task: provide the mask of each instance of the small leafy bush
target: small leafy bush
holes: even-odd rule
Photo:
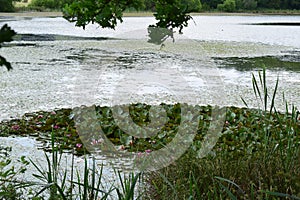
[[[218,4],[217,9],[221,11],[230,12],[232,12],[236,10],[236,4],[235,0],[225,0],[223,4]]]
[[[11,0],[0,0],[0,12],[10,12],[14,11],[13,1]]]
[[[30,5],[30,7],[39,7],[53,9],[57,8],[57,2],[56,4],[55,0],[33,0]]]
[[[32,1],[29,5],[30,8],[41,9],[39,10],[50,9],[61,9],[64,5],[73,2],[70,0],[32,0]]]

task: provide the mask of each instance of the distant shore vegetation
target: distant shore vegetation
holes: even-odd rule
[[[288,1],[286,0],[274,0],[276,1],[268,0],[173,0],[176,1],[181,1],[189,7],[188,9],[193,8],[193,12],[233,12],[274,13],[291,13],[291,14],[300,12],[300,2],[295,0]],[[67,4],[71,4],[74,0],[0,0],[0,12],[30,11],[60,11]],[[141,2],[139,9],[134,8],[125,10],[128,12],[137,11],[141,11],[156,12],[156,8],[155,5],[157,0],[135,0]]]

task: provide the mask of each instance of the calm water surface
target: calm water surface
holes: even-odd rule
[[[191,39],[210,41],[225,41],[248,42],[262,43],[266,44],[291,46],[296,48],[300,48],[300,39],[299,41],[300,30],[299,26],[278,26],[256,25],[249,25],[252,24],[279,22],[300,22],[300,16],[194,16],[188,27],[184,29],[184,37]],[[97,25],[88,25],[84,31],[80,28],[73,25],[62,18],[29,18],[23,19],[21,18],[16,21],[9,21],[9,25],[13,27],[18,33],[47,34],[69,35],[91,37],[98,37],[131,38],[131,39],[146,38],[148,25],[155,23],[154,17],[129,17],[124,19],[124,22],[117,27],[116,30],[104,29],[99,28]]]

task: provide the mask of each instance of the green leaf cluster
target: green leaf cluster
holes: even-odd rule
[[[63,10],[64,14],[64,18],[65,18],[71,22],[76,22],[76,26],[79,26],[85,28],[87,24],[91,23],[95,23],[99,24],[102,28],[110,28],[115,29],[116,25],[117,25],[118,21],[122,22],[123,13],[126,8],[133,8],[138,9],[143,6],[143,2],[140,0],[109,0],[111,1],[103,0],[83,0],[85,1],[76,0],[71,3],[66,5]]]
[[[13,38],[13,37],[16,33],[15,31],[10,28],[6,23],[5,26],[4,24],[0,30],[0,48],[1,48],[4,42],[11,42]],[[7,61],[4,57],[0,56],[0,66],[5,65],[8,70],[12,69],[11,64],[8,62]]]
[[[178,0],[167,0],[169,1],[163,0],[157,0],[156,3],[156,12],[154,15],[157,21],[156,26],[162,28],[171,28],[171,29],[175,28],[179,28],[179,32],[181,33],[183,28],[187,26],[188,25],[188,21],[193,18],[187,14],[195,10],[191,7],[184,1]]]
[[[236,10],[236,1],[234,0],[225,0],[222,4],[218,4],[218,7],[217,5],[218,10],[229,12],[232,12]]]
[[[75,22],[75,25],[84,28],[90,23],[94,24],[95,23],[99,25],[103,28],[110,28],[115,29],[118,23],[124,21],[122,19],[124,10],[132,10],[150,9],[154,11],[154,16],[158,23],[148,26],[149,39],[148,42],[156,44],[161,44],[169,37],[173,38],[173,29],[178,28],[180,33],[182,33],[182,29],[188,26],[188,21],[193,17],[188,13],[195,12],[199,12],[202,7],[200,0],[132,0],[128,1],[122,0],[112,0],[108,1],[102,0],[77,0],[65,6],[63,10],[64,18],[71,22]]]
[[[0,12],[10,12],[14,11],[13,1],[11,0],[0,0]]]

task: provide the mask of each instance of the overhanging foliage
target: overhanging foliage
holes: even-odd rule
[[[15,31],[10,28],[6,23],[5,26],[4,24],[0,30],[0,48],[1,48],[4,42],[11,42],[13,37],[16,33]],[[7,61],[4,57],[0,56],[0,66],[4,65],[5,67],[6,65],[7,70],[11,70],[12,68],[11,64],[8,62]]]
[[[94,0],[77,0],[66,6],[63,8],[64,18],[71,22],[75,22],[75,25],[84,28],[91,23],[99,24],[103,28],[110,28],[115,29],[119,21],[122,22],[123,12],[127,9],[132,9],[139,10],[144,8],[146,2],[142,0]],[[155,11],[154,16],[158,22],[154,25],[150,25],[148,30],[150,38],[149,42],[160,44],[168,37],[173,37],[172,33],[174,28],[178,28],[180,33],[182,33],[182,29],[188,25],[188,21],[193,18],[189,13],[197,11],[201,8],[201,2],[198,0],[154,0],[153,2]],[[158,28],[154,31],[154,35],[153,33],[154,28]],[[162,35],[162,36],[157,38],[158,35]],[[157,35],[157,32],[162,32],[158,34]],[[155,35],[155,38],[151,37]]]

